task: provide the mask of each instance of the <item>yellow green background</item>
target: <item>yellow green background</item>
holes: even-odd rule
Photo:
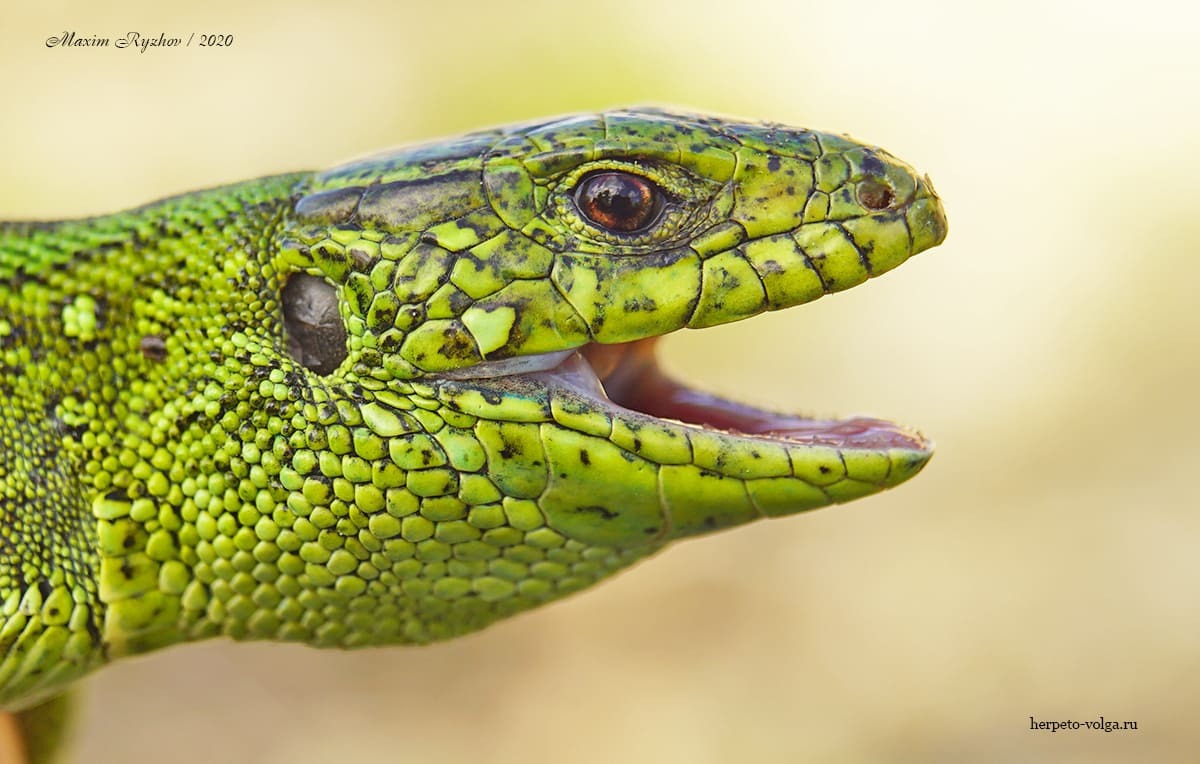
[[[930,174],[945,200],[952,228],[948,243],[874,283],[789,312],[676,337],[663,344],[667,366],[712,390],[781,409],[882,415],[918,426],[939,445],[924,475],[896,491],[850,505],[683,543],[594,590],[455,642],[426,648],[325,653],[293,646],[207,642],[119,664],[88,680],[76,746],[80,762],[419,762],[1188,762],[1200,755],[1200,298],[1200,60],[1194,40],[1200,14],[1185,3],[1148,0],[1135,5],[1048,0],[982,4],[923,1],[804,1],[316,3],[9,3],[0,33],[0,218],[61,217],[113,211],[179,192],[275,172],[321,167],[373,149],[536,116],[634,103],[670,104],[839,131],[882,145]],[[69,31],[115,37],[132,30],[151,35],[234,34],[232,49],[47,49],[43,40]],[[1030,721],[1099,718],[1138,721],[1138,732],[1030,731]]]

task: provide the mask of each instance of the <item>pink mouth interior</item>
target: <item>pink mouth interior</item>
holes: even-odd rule
[[[638,341],[613,345],[590,344],[581,350],[611,401],[619,406],[653,416],[753,436],[802,443],[866,449],[927,449],[927,444],[921,437],[884,420],[862,417],[833,420],[814,419],[764,410],[688,387],[670,378],[659,368],[654,352],[656,337]]]

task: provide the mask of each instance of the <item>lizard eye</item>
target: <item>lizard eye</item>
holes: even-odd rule
[[[663,193],[654,183],[633,173],[615,171],[603,171],[587,175],[578,184],[575,194],[575,203],[581,214],[591,223],[610,232],[625,234],[640,231],[655,221],[663,207]]]
[[[302,273],[298,273],[290,277],[281,294],[285,328],[289,354],[299,363],[319,375],[327,375],[336,369],[347,356],[346,329],[339,313],[336,289],[324,279]]]

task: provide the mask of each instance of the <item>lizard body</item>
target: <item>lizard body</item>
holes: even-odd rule
[[[447,639],[579,590],[683,537],[857,498],[911,478],[932,454],[922,437],[876,419],[822,421],[765,412],[692,390],[662,374],[653,361],[652,339],[682,327],[700,328],[798,304],[856,285],[944,239],[945,217],[929,183],[882,150],[814,131],[649,110],[631,110],[547,120],[390,152],[322,172],[281,175],[174,197],[127,212],[75,221],[0,224],[0,708],[28,707],[110,660],[185,641],[221,636],[349,647]]]

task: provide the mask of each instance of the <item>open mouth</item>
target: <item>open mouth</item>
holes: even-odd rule
[[[619,416],[620,410],[749,438],[781,443],[870,450],[902,449],[929,452],[931,444],[919,434],[888,421],[863,416],[840,419],[819,419],[761,409],[688,386],[662,372],[654,352],[659,336],[635,341],[608,345],[592,343],[577,349],[488,362],[439,375],[450,379],[474,379],[508,377],[529,381],[552,390],[565,390],[591,400]]]

